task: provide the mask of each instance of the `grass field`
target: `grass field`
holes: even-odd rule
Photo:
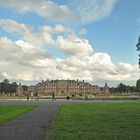
[[[52,125],[52,127],[48,136],[47,135],[47,140],[140,140],[140,103],[134,103],[130,102],[132,103],[99,103],[95,104],[73,105],[65,105],[61,106],[59,111]]]
[[[37,106],[25,105],[19,105],[21,106],[11,105],[12,106],[8,105],[9,106],[5,105],[0,105],[0,124],[1,124],[5,122],[16,118],[20,115],[31,110],[35,108]]]

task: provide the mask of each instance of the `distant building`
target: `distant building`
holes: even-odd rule
[[[102,91],[104,95],[110,95],[110,91],[108,86],[106,82],[104,88],[103,86],[103,91]]]
[[[96,85],[91,85],[90,83],[82,81],[76,80],[47,80],[45,81],[41,80],[43,81],[39,83],[34,86],[30,86],[28,89],[28,92],[31,93],[35,93],[47,95],[52,95],[52,93],[55,93],[55,95],[74,95],[85,94],[89,94],[93,95],[100,94],[101,92],[100,87]]]
[[[16,94],[17,93],[19,95],[20,95],[24,94],[24,90],[21,84],[21,82],[17,88]]]

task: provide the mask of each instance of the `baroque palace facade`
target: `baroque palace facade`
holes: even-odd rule
[[[31,93],[36,93],[44,95],[52,95],[53,92],[56,95],[75,95],[86,94],[93,95],[100,94],[101,92],[101,88],[99,86],[95,85],[91,85],[90,83],[82,81],[76,80],[47,80],[45,81],[41,80],[43,81],[39,83],[34,86],[30,86],[28,89],[28,92]]]

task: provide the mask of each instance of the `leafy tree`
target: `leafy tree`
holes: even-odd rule
[[[9,80],[8,79],[4,79],[3,82],[7,84],[9,84]]]
[[[129,90],[131,91],[129,92],[136,92],[137,91],[136,86],[130,86]]]
[[[9,90],[13,93],[15,93],[17,89],[18,86],[16,82],[13,82],[11,85],[11,90]]]
[[[4,83],[2,81],[0,84],[0,93],[3,93],[4,85]]]
[[[28,91],[28,86],[24,85],[22,85],[24,91]]]
[[[136,83],[136,87],[139,92],[140,90],[140,79],[138,79]]]
[[[139,37],[137,45],[136,43],[137,51],[140,51],[140,35]]]
[[[126,85],[125,85],[122,83],[120,83],[117,87],[118,92],[123,93],[121,92],[126,92]]]
[[[10,83],[9,85],[8,81],[5,81],[1,83],[2,87],[1,85],[2,89],[2,92],[6,93],[10,92]]]
[[[12,83],[13,86],[17,86],[18,88],[18,84],[15,82]]]
[[[4,79],[3,82],[0,83],[0,93],[6,93],[4,94],[11,93],[15,93],[18,86],[16,82],[11,83],[13,84],[9,83],[9,80],[8,79]]]
[[[140,51],[140,35],[139,37],[137,45],[136,43],[137,51]],[[139,64],[138,62],[140,68],[140,58],[139,59]],[[140,56],[140,54],[138,54],[139,58]]]
[[[117,92],[117,88],[115,87],[110,87],[109,90],[110,88],[110,92],[111,94],[115,94]]]

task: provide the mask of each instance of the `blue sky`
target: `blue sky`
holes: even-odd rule
[[[12,81],[20,81],[24,83],[34,83],[43,79],[76,79],[88,81],[97,84],[101,85],[105,82],[108,82],[111,86],[119,83],[120,82],[127,84],[135,85],[136,80],[139,78],[138,59],[135,45],[136,45],[140,31],[140,17],[139,10],[140,0],[70,0],[42,0],[36,1],[32,0],[28,1],[16,0],[11,1],[7,0],[5,1],[0,1],[0,68],[0,79],[7,78]]]

